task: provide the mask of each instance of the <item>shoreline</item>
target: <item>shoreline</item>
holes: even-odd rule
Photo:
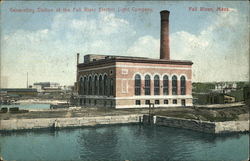
[[[249,132],[249,121],[235,121],[215,122],[187,119],[171,117],[161,116],[151,116],[143,114],[126,114],[128,115],[93,116],[80,117],[58,118],[45,118],[23,119],[0,120],[0,132],[30,130],[51,128],[56,129],[75,127],[80,127],[93,126],[104,125],[127,124],[135,123],[138,124],[148,124],[160,126],[165,126],[184,129],[213,134],[225,134],[230,133]]]
[[[67,101],[65,100],[57,100],[43,99],[23,99],[25,100],[20,100],[16,101],[16,103],[25,104],[36,104],[34,103],[41,104],[56,104],[63,103],[67,103]]]

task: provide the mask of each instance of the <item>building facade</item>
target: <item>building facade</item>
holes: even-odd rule
[[[160,59],[154,59],[138,57],[111,56],[103,55],[88,55],[84,56],[84,63],[79,63],[79,53],[77,56],[77,88],[79,100],[79,104],[82,106],[109,107],[116,108],[144,108],[149,107],[149,103],[153,103],[155,107],[191,106],[192,106],[192,62],[190,61],[170,60],[169,37],[169,11],[161,11],[161,33],[160,54]]]

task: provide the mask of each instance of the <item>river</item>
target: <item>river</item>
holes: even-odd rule
[[[127,125],[113,125],[78,128],[72,128],[56,130],[49,129],[43,130],[15,132],[4,132],[0,133],[0,155],[6,160],[240,160],[238,161],[245,160],[249,157],[249,138],[248,134],[233,134],[221,135],[207,134],[181,129],[159,126],[141,125],[137,124],[133,125],[129,124]]]

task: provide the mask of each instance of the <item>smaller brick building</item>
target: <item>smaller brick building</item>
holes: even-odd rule
[[[161,11],[161,26],[160,59],[154,59],[138,57],[115,56],[107,55],[84,55],[84,63],[79,63],[79,53],[77,56],[77,89],[79,97],[79,104],[83,106],[88,106],[122,108],[140,108],[149,107],[150,102],[156,105],[154,107],[190,106],[192,106],[192,62],[190,61],[170,60],[169,37],[169,11]]]

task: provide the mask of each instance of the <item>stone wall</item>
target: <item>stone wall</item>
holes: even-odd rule
[[[0,120],[0,130],[19,130],[32,129],[47,128],[76,127],[87,126],[115,124],[137,123],[141,123],[140,122],[166,126],[186,129],[198,131],[208,133],[221,133],[240,132],[244,132],[249,131],[249,121],[238,121],[216,122],[212,122],[196,120],[176,118],[171,117],[159,116],[151,116],[139,114],[135,114],[133,115],[126,115],[110,116],[88,117],[61,118],[50,118],[28,119],[22,119],[4,120]]]
[[[149,120],[149,116],[144,115],[143,118],[143,122],[145,123],[149,123],[153,124],[166,126],[170,127],[174,127],[186,129],[208,133],[214,133],[218,134],[221,133],[240,132],[244,132],[249,131],[249,121],[235,121],[217,122],[213,122],[197,120],[185,119],[169,117],[159,116],[152,116]]]
[[[217,122],[215,123],[216,127],[215,129],[215,133],[222,133],[237,132],[244,132],[249,131],[249,121],[227,121],[225,122]]]
[[[68,127],[72,127],[91,126],[105,124],[114,124],[133,123],[137,123],[141,122],[142,118],[142,115],[122,115],[118,116],[107,116],[93,117],[89,117],[61,118],[50,118],[30,119],[22,119],[4,120],[0,120],[0,130],[17,130],[32,129],[47,128],[54,127],[52,128]]]

